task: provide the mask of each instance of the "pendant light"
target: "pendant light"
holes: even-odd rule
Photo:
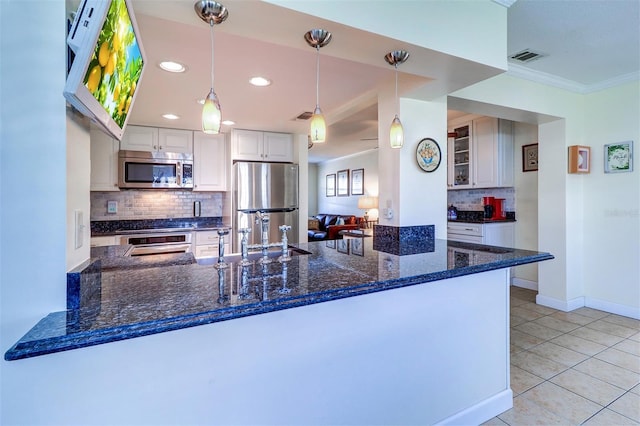
[[[202,0],[195,3],[194,8],[197,15],[204,21],[210,25],[211,45],[211,87],[209,92],[205,99],[202,114],[202,129],[204,133],[213,134],[218,134],[220,130],[221,120],[221,109],[219,100],[214,90],[214,44],[213,25],[223,23],[228,16],[228,11],[223,5],[214,1],[206,0]]]
[[[393,148],[400,148],[403,146],[404,138],[404,132],[403,127],[398,115],[399,111],[398,88],[398,71],[397,69],[398,65],[403,63],[409,58],[409,52],[402,50],[396,50],[385,55],[385,59],[389,64],[394,66],[395,70],[395,90],[396,112],[390,128],[390,146]]]
[[[331,40],[331,33],[322,29],[314,29],[305,33],[304,37],[306,41],[310,46],[315,48],[317,53],[316,58],[316,105],[311,119],[310,128],[310,140],[312,146],[315,143],[322,143],[326,141],[326,123],[321,109],[319,105],[319,52],[320,48],[326,46]]]

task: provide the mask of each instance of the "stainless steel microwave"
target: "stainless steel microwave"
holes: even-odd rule
[[[134,151],[120,150],[119,154],[118,175],[118,187],[123,188],[164,189],[193,189],[193,155],[183,153]]]

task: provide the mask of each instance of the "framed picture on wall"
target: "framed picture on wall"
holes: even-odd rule
[[[364,169],[352,169],[351,172],[351,195],[364,195],[364,186],[363,182],[364,178]]]
[[[349,170],[341,170],[337,172],[337,196],[349,196]]]
[[[568,173],[572,174],[581,173],[590,173],[590,147],[586,146],[575,145],[569,147],[568,150],[569,161],[568,166]]]
[[[538,170],[538,144],[522,145],[522,152],[523,172],[536,171]]]
[[[327,197],[331,197],[336,195],[336,174],[328,174],[326,177],[326,195]]]
[[[610,173],[629,172],[633,171],[633,142],[631,141],[622,142],[604,145],[605,173]]]

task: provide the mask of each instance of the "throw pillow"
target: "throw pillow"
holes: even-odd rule
[[[336,225],[344,225],[345,223],[343,218],[338,218],[336,222]]]

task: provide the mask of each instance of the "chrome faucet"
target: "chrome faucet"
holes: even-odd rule
[[[255,212],[256,218],[256,224],[261,224],[261,239],[262,259],[263,264],[268,262],[269,234],[269,214],[259,211]]]
[[[224,236],[229,234],[229,228],[218,228],[217,232],[219,236],[218,247],[218,262],[214,266],[219,269],[228,267],[228,263],[224,262],[224,247],[225,241]]]

